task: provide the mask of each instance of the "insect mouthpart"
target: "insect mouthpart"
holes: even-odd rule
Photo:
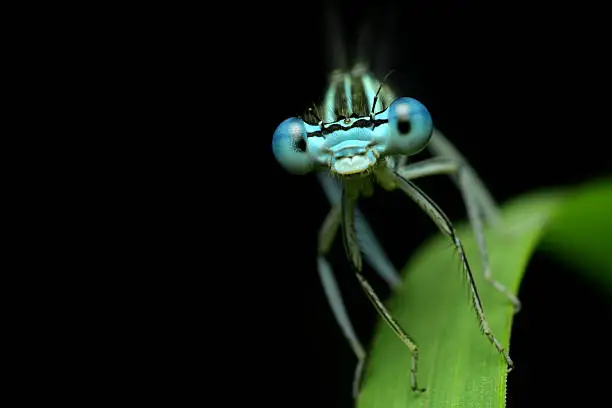
[[[349,140],[337,144],[330,149],[332,153],[332,170],[341,175],[348,175],[363,172],[376,164],[377,155],[371,148],[371,142],[360,140]]]

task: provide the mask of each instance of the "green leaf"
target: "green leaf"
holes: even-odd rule
[[[418,385],[427,389],[425,393],[416,393],[410,390],[411,355],[406,347],[383,322],[379,321],[372,345],[358,406],[362,408],[451,407],[505,407],[507,368],[503,359],[482,333],[470,299],[469,288],[456,254],[448,239],[440,235],[432,238],[417,251],[406,267],[403,287],[386,305],[419,346]],[[612,268],[610,243],[612,227],[599,228],[604,217],[610,222],[612,215],[609,193],[612,189],[612,179],[573,190],[558,190],[527,194],[502,206],[502,227],[486,230],[486,236],[492,271],[495,278],[516,294],[530,257],[546,233],[547,250],[560,256],[572,258],[575,265],[599,272],[601,262]],[[490,329],[504,347],[508,348],[514,309],[507,299],[483,279],[478,252],[469,226],[463,223],[457,229],[471,263]],[[592,272],[594,278],[605,276],[612,285],[612,273]],[[590,207],[592,222],[584,223],[584,209]],[[568,249],[578,236],[582,244]]]
[[[561,208],[555,215],[546,231],[541,248],[562,261],[572,266],[591,282],[612,294],[612,178],[608,178],[589,183],[577,189],[568,198]]]

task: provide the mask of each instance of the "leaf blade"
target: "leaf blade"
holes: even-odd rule
[[[480,332],[477,319],[469,301],[467,280],[463,276],[457,257],[445,237],[436,236],[421,247],[408,264],[402,292],[392,298],[388,305],[392,313],[419,345],[420,355],[418,381],[428,389],[424,394],[413,393],[409,386],[410,353],[385,325],[380,321],[372,346],[372,350],[358,402],[359,408],[372,407],[503,407],[505,403],[506,378],[505,364],[496,350]],[[551,191],[523,196],[502,207],[503,227],[486,232],[492,270],[495,278],[516,294],[528,260],[543,235],[545,223],[549,222],[563,201],[564,193]],[[504,347],[508,346],[513,315],[512,307],[505,297],[484,281],[481,271],[478,254],[469,226],[462,224],[457,229],[471,263],[489,325]]]
[[[612,294],[612,177],[607,177],[589,182],[575,189],[555,215],[543,239],[541,248],[561,261],[573,266],[574,270],[593,283]]]

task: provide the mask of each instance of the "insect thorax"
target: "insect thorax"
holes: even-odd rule
[[[329,76],[329,85],[325,93],[324,99],[320,105],[314,107],[314,112],[308,111],[303,118],[306,123],[313,124],[318,124],[319,120],[328,123],[355,118],[368,117],[371,113],[375,95],[380,85],[380,81],[373,76],[362,63],[358,63],[350,70],[334,70]],[[392,103],[395,97],[391,89],[385,83],[379,92],[375,112],[383,111]]]

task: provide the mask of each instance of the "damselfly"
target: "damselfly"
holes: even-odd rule
[[[355,203],[359,196],[370,196],[373,192],[373,183],[377,182],[386,190],[400,189],[426,212],[437,226],[452,242],[458,254],[469,285],[474,308],[484,334],[503,357],[510,371],[514,363],[489,328],[470,266],[462,245],[449,219],[435,202],[413,183],[414,179],[431,175],[446,174],[452,177],[462,194],[471,226],[475,235],[486,280],[511,300],[517,310],[520,306],[519,300],[503,286],[492,278],[483,231],[483,221],[495,222],[498,216],[495,202],[475,172],[459,152],[433,125],[431,116],[426,107],[415,99],[404,97],[396,98],[384,79],[378,82],[363,64],[357,64],[351,71],[335,71],[330,76],[330,83],[321,106],[310,110],[303,118],[290,118],[281,123],[274,133],[272,146],[275,157],[286,170],[295,174],[316,172],[332,208],[322,225],[319,234],[317,267],[324,288],[335,317],[358,359],[353,385],[353,395],[357,395],[366,352],[357,337],[349,319],[329,263],[326,258],[337,230],[341,228],[345,251],[359,282],[380,315],[411,352],[411,388],[415,391],[424,391],[417,384],[418,346],[388,311],[362,273],[362,252],[369,263],[393,288],[399,285],[399,276],[382,249]],[[427,148],[434,157],[408,164],[407,158]]]

